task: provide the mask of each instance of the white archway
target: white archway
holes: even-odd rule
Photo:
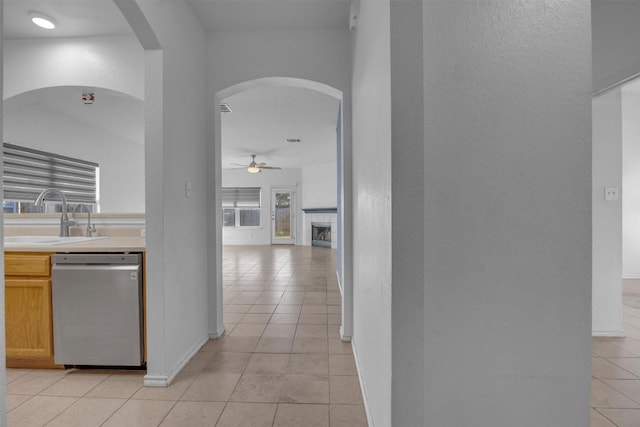
[[[214,262],[209,271],[210,294],[209,299],[209,333],[212,338],[220,337],[224,331],[223,316],[222,275],[222,210],[220,195],[221,191],[221,147],[222,143],[221,124],[221,114],[218,106],[227,98],[248,90],[264,87],[288,87],[308,89],[336,98],[340,102],[339,133],[339,140],[344,142],[343,131],[344,124],[343,92],[335,88],[319,82],[304,79],[287,77],[266,77],[242,82],[217,92],[214,96],[214,144],[210,148],[209,157],[212,167],[209,171],[209,201],[210,217],[215,219],[214,227],[209,227],[209,253],[214,255]],[[342,270],[338,277],[342,293],[342,315],[341,336],[344,341],[350,341],[352,336],[353,308],[353,294],[351,280],[351,236],[350,232],[351,216],[350,205],[343,202],[351,198],[351,187],[344,182],[349,182],[351,171],[350,156],[341,155],[338,162],[340,191],[339,197],[338,222],[342,231],[338,244],[338,256]],[[342,155],[345,149],[343,142],[340,147]]]

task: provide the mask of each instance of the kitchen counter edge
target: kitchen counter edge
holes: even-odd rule
[[[97,240],[51,245],[23,244],[13,244],[4,246],[4,252],[33,252],[70,253],[93,252],[144,252],[146,247],[145,238],[139,237],[128,237],[115,236]]]

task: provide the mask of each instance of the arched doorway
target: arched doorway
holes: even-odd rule
[[[224,331],[223,314],[222,253],[222,206],[221,201],[222,183],[222,166],[221,159],[222,143],[221,114],[220,109],[216,107],[214,117],[215,129],[214,142],[209,154],[211,167],[209,173],[209,207],[211,218],[215,218],[215,226],[209,228],[209,253],[214,255],[214,263],[209,272],[210,293],[209,308],[209,335],[214,338],[221,336]],[[336,134],[338,159],[337,163],[338,183],[338,269],[337,273],[342,295],[342,315],[341,336],[344,341],[350,341],[352,334],[352,316],[351,257],[351,242],[350,227],[351,221],[350,200],[351,196],[350,179],[351,172],[350,155],[350,145],[345,147],[342,127],[344,111],[342,106],[339,110],[338,125]],[[342,105],[343,97],[342,91],[321,83],[303,79],[284,77],[267,77],[240,83],[217,92],[214,97],[214,106],[219,106],[225,99],[246,91],[262,87],[287,87],[308,89],[336,98]]]

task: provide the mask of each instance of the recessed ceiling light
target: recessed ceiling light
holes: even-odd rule
[[[38,26],[45,29],[54,29],[56,26],[55,21],[50,17],[46,15],[39,12],[30,12],[29,15],[33,23]]]

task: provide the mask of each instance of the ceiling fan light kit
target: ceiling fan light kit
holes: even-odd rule
[[[248,173],[256,174],[262,172],[263,169],[276,170],[280,170],[282,167],[268,166],[267,167],[266,163],[256,163],[255,158],[257,154],[251,154],[252,159],[251,163],[247,166],[232,163],[231,165],[240,166],[239,168],[231,168],[234,169],[246,169]]]

